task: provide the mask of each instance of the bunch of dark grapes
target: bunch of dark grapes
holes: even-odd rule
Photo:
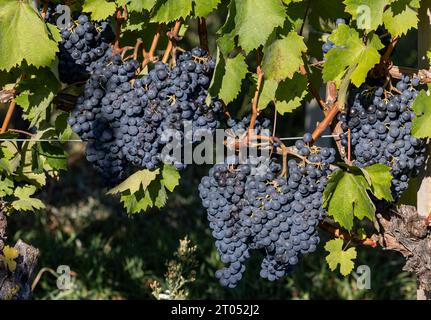
[[[343,48],[338,46],[336,46],[328,37],[328,40],[323,44],[322,49],[323,54],[324,58],[325,61],[326,59],[325,57],[331,49],[336,48]],[[344,19],[340,18],[336,20],[336,25],[338,26],[341,24],[346,24],[346,22]]]
[[[115,37],[113,32],[107,21],[99,23],[90,21],[87,15],[82,14],[77,17],[76,21],[72,21],[69,25],[61,30],[61,37],[60,50],[58,54],[59,60],[59,64],[58,68],[59,72],[60,80],[64,83],[70,84],[78,82],[85,81],[96,68],[102,68],[110,59],[112,54],[111,45]],[[46,11],[45,20],[56,25],[57,9],[50,5]]]
[[[121,120],[123,115],[129,107],[129,103],[117,108],[114,102],[121,96],[130,96],[131,86],[129,82],[134,76],[136,70],[139,65],[137,61],[133,60],[129,60],[123,63],[120,56],[117,55],[113,57],[108,65],[101,69],[97,69],[87,82],[85,86],[84,93],[79,97],[75,108],[67,122],[72,126],[72,130],[76,133],[84,140],[89,141],[86,148],[86,156],[88,161],[91,162],[104,179],[108,180],[114,183],[120,180],[124,177],[124,171],[126,164],[122,148],[124,144],[124,137],[121,133],[122,125]]]
[[[282,168],[277,159],[260,156],[243,159],[237,157],[221,164],[216,164],[202,180],[199,189],[203,205],[207,210],[207,216],[221,261],[229,266],[215,272],[222,285],[232,288],[239,282],[245,269],[244,263],[250,256],[250,250],[259,250],[265,255],[261,267],[260,276],[273,281],[286,275],[304,254],[314,252],[319,241],[317,230],[318,223],[326,214],[322,207],[322,194],[330,169],[330,164],[335,161],[335,150],[310,146],[312,139],[310,134],[305,134],[304,139],[296,142],[300,161],[291,158],[288,163],[288,178],[281,176]],[[240,130],[247,129],[248,118],[239,123],[232,121],[233,127]],[[259,124],[255,127],[262,132],[264,128]]]
[[[170,134],[174,135],[180,150],[186,138],[193,142],[191,137],[184,137],[184,121],[190,121],[192,129],[204,129],[211,133],[220,126],[219,117],[223,110],[221,103],[215,99],[208,107],[203,97],[208,95],[209,80],[215,64],[204,50],[195,49],[190,52],[186,52],[177,57],[178,65],[171,70],[168,65],[160,62],[146,75],[135,80],[135,73],[139,64],[136,60],[121,61],[121,56],[115,55],[104,68],[96,69],[86,84],[84,94],[79,98],[78,103],[69,120],[73,130],[83,139],[90,141],[87,148],[87,158],[112,184],[123,178],[125,168],[133,166],[153,170],[163,162],[172,164],[179,169],[185,169],[182,157],[163,156],[163,149],[171,141]],[[206,119],[205,124],[201,119]]]
[[[404,76],[397,84],[396,88],[401,93],[386,92],[383,87],[372,88],[364,86],[354,93],[347,112],[339,115],[344,133],[341,137],[344,146],[348,146],[348,129],[351,133],[351,149],[355,160],[355,164],[361,167],[369,166],[378,163],[391,167],[393,196],[397,200],[408,187],[409,177],[416,175],[424,163],[425,159],[425,148],[422,141],[411,135],[412,120],[415,116],[412,105],[418,93],[415,88],[419,85],[419,79],[415,78],[411,80],[408,76]]]

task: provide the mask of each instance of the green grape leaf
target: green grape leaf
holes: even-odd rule
[[[355,260],[357,256],[356,248],[350,248],[346,250],[343,250],[343,245],[344,243],[342,239],[334,239],[328,241],[325,245],[325,250],[330,253],[326,256],[326,260],[332,272],[336,269],[339,264],[340,266],[340,271],[343,276],[349,275],[352,271],[354,267],[354,263],[353,260]]]
[[[36,191],[36,186],[30,185],[26,185],[22,187],[17,187],[14,192],[14,196],[19,199],[12,202],[11,205],[15,210],[20,211],[32,211],[36,209],[41,209],[45,207],[45,206],[41,200],[31,197]]]
[[[19,65],[24,61],[29,65],[38,67],[49,66],[55,58],[58,51],[58,41],[60,38],[59,30],[49,26],[43,22],[41,18],[28,1],[0,1],[0,69],[8,71],[14,67]]]
[[[371,190],[374,196],[380,200],[384,199],[390,202],[394,200],[392,196],[391,189],[392,182],[391,167],[381,164],[374,164],[363,169],[365,178],[367,179],[370,186],[371,186]]]
[[[126,192],[121,193],[121,201],[129,214],[134,214],[145,211],[150,208],[153,207],[161,208],[166,205],[167,199],[166,185],[164,183],[162,176],[158,176],[155,180],[151,181],[147,188],[140,187],[136,192],[132,192],[129,190],[124,191]],[[173,187],[172,181],[170,186]]]
[[[140,190],[134,193],[127,192],[121,195],[120,199],[124,207],[129,215],[135,214],[146,211],[149,208],[153,206],[153,202],[149,194],[148,190],[142,190],[142,187]]]
[[[428,90],[422,90],[418,95],[413,104],[412,108],[415,113],[416,117],[413,119],[412,132],[413,135],[418,138],[431,138],[431,107],[430,109],[431,101],[431,84],[428,84]]]
[[[224,101],[225,104],[229,104],[231,102],[237,97],[241,90],[242,83],[246,76],[248,72],[248,67],[245,61],[245,57],[241,54],[238,54],[236,57],[232,58],[223,59],[220,63],[217,68],[216,76],[214,77],[214,81],[212,85],[212,91],[211,89],[212,96],[217,96]],[[213,88],[219,87],[218,91]]]
[[[60,140],[65,141],[63,140],[68,140],[72,136],[73,132],[70,126],[67,122],[69,115],[69,114],[65,112],[61,112],[55,119],[55,129]]]
[[[117,5],[120,6],[127,5],[127,8],[129,12],[136,12],[140,13],[144,11],[144,10],[149,11],[156,5],[157,1],[158,0],[117,0]]]
[[[206,17],[220,4],[222,0],[194,0],[195,5],[194,10],[195,16],[202,17]]]
[[[331,174],[330,176],[323,194],[323,206],[328,210],[328,214],[333,217],[338,224],[349,231],[353,228],[353,220],[355,216],[362,221],[365,217],[373,221],[375,216],[375,207],[367,192],[371,190],[367,181],[360,170],[356,170],[352,166],[350,172],[342,170],[338,170]]]
[[[308,83],[306,77],[296,72],[292,79],[287,79],[280,83],[274,80],[264,80],[262,91],[260,95],[258,106],[259,110],[265,109],[270,102],[274,103],[277,111],[281,114],[284,114],[295,110],[302,105],[303,100],[307,94],[307,89]]]
[[[258,109],[261,110],[265,109],[271,102],[275,102],[275,95],[280,82],[273,80],[264,79],[262,86],[262,89],[259,98],[258,105]]]
[[[292,3],[298,3],[304,0],[282,0],[284,4],[285,3],[287,5],[291,4]]]
[[[275,28],[282,26],[287,16],[285,8],[281,2],[281,0],[235,0],[236,7],[235,26],[235,32],[238,37],[239,44],[247,53],[257,48],[265,43]]]
[[[380,25],[383,23],[383,13],[385,8],[389,3],[390,0],[344,0],[344,4],[346,5],[346,12],[350,13],[356,22],[359,29],[363,29],[367,31],[375,30]]]
[[[34,74],[30,75],[28,80],[24,80],[19,84],[18,89],[20,93],[15,99],[16,103],[23,109],[24,113],[23,118],[30,121],[30,126],[38,125],[41,121],[45,120],[47,115],[47,111],[55,95],[60,88],[60,84],[52,72],[47,67],[34,72]]]
[[[220,51],[223,57],[227,57],[230,52],[235,48],[235,36],[236,38],[235,29],[235,21],[236,11],[235,2],[231,1],[229,5],[229,9],[225,24],[224,24],[217,33],[221,36],[217,39],[218,51],[218,55],[220,55]],[[219,62],[219,59],[216,61]]]
[[[161,181],[162,185],[166,187],[170,192],[174,191],[175,187],[179,185],[179,181],[181,177],[178,171],[174,166],[166,164],[164,164],[162,171],[162,179]]]
[[[108,194],[115,194],[124,192],[129,190],[132,194],[138,191],[142,187],[145,191],[151,183],[151,182],[155,180],[158,175],[159,175],[160,171],[159,169],[152,171],[146,169],[138,171],[129,177],[124,181],[115,187],[108,191]]]
[[[158,180],[150,184],[149,188],[148,189],[151,201],[152,201],[152,205],[158,208],[161,208],[165,206],[167,201],[167,194],[165,186],[160,182],[162,181],[158,179]]]
[[[386,28],[390,34],[394,37],[398,37],[406,34],[410,29],[417,28],[419,20],[417,10],[414,9],[414,3],[409,4],[410,0],[398,0],[391,4],[389,8],[384,12],[383,19]]]
[[[323,72],[323,77],[324,81],[329,81],[333,80],[337,81],[337,85],[341,84],[341,80],[349,68],[355,68],[351,75],[351,82],[358,87],[365,81],[368,73],[376,64],[380,62],[380,55],[378,51],[382,48],[381,41],[375,36],[371,37],[367,45],[363,43],[357,31],[341,24],[333,33],[330,37],[331,41],[335,43],[335,45],[341,47],[331,49],[326,56],[327,60],[324,65]]]
[[[91,19],[95,21],[99,21],[104,20],[114,14],[117,8],[115,2],[109,2],[105,0],[85,0],[82,6],[82,11],[91,14]]]
[[[192,0],[162,0],[160,5],[157,9],[154,16],[152,18],[151,22],[167,23],[176,20],[180,18],[185,18],[189,15],[192,10]]]
[[[49,142],[42,141],[44,142],[40,142],[39,155],[42,157],[43,163],[47,165],[52,169],[56,171],[61,170],[67,170],[67,161],[68,153],[64,149],[64,148]]]
[[[14,174],[17,169],[20,163],[20,154],[18,151],[18,146],[14,143],[10,141],[5,141],[0,143],[0,172],[4,171],[3,172],[7,174]],[[11,139],[4,134],[3,133],[0,137],[5,138]],[[13,138],[18,137],[15,135],[11,137]]]
[[[0,177],[0,197],[4,197],[7,196],[12,195],[14,191],[13,190],[14,185],[13,181],[9,178],[8,177],[4,177],[4,179]]]
[[[288,78],[292,78],[295,73],[299,71],[300,66],[303,64],[302,53],[306,52],[307,50],[303,37],[298,35],[294,30],[288,34],[285,38],[276,41],[266,48],[263,63],[263,70],[266,78],[270,80],[282,81]]]

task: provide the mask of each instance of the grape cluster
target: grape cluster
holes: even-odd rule
[[[86,84],[83,95],[78,99],[78,104],[68,120],[73,130],[84,140],[89,140],[86,151],[87,157],[110,185],[123,178],[127,167],[134,166],[152,170],[163,162],[172,164],[179,169],[185,169],[182,159],[168,155],[164,157],[163,148],[175,138],[174,144],[178,142],[180,148],[188,138],[193,142],[193,137],[186,137],[183,131],[184,121],[188,120],[194,130],[192,134],[199,130],[204,130],[211,134],[220,126],[219,117],[224,109],[221,102],[215,98],[208,106],[205,101],[210,77],[215,65],[213,61],[204,50],[197,48],[179,55],[177,59],[178,64],[172,69],[162,62],[158,62],[150,72],[139,79],[134,78],[139,63],[134,60],[122,61],[120,56],[116,55],[102,69],[96,69]]]
[[[81,14],[76,21],[61,30],[61,37],[60,50],[58,54],[59,58],[59,64],[58,68],[61,81],[69,84],[84,81],[88,78],[90,74],[98,68],[102,68],[111,57],[112,53],[110,44],[114,41],[115,36],[107,21],[99,23],[91,22],[87,15]],[[51,9],[45,18],[52,22],[56,16]]]
[[[340,138],[344,146],[348,146],[348,129],[351,133],[351,149],[355,159],[355,164],[361,167],[369,166],[378,163],[391,166],[393,195],[396,200],[408,187],[409,178],[417,173],[424,163],[425,159],[425,148],[422,141],[411,135],[412,120],[415,116],[412,105],[418,93],[415,88],[419,85],[419,79],[415,78],[411,80],[408,76],[404,76],[397,84],[396,88],[401,93],[386,92],[383,87],[373,87],[363,86],[357,92],[353,94],[348,111],[339,115],[344,132]]]
[[[288,162],[288,178],[280,176],[281,166],[275,158],[260,157],[236,158],[214,166],[202,180],[199,189],[202,204],[206,209],[209,223],[221,261],[229,266],[215,272],[222,285],[232,288],[241,280],[245,267],[244,263],[250,256],[250,250],[261,250],[265,255],[261,267],[260,276],[271,281],[281,278],[297,264],[303,254],[314,252],[319,241],[317,230],[318,223],[326,214],[322,207],[322,194],[330,169],[330,164],[335,161],[335,149],[311,147],[311,134],[305,134],[304,139],[296,142],[300,161],[291,158]],[[247,127],[241,123],[232,123],[234,127],[241,129]],[[258,128],[262,132],[263,128],[259,123]],[[243,123],[249,123],[248,118]]]
[[[336,48],[344,48],[341,46],[336,46],[328,37],[328,40],[324,43],[322,47],[322,51],[324,56],[324,60],[326,60],[325,56],[326,56],[331,49]],[[336,20],[336,25],[338,26],[341,24],[346,24],[346,22],[344,19],[340,18]]]

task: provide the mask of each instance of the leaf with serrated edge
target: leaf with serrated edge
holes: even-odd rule
[[[154,7],[157,2],[157,0],[117,0],[116,2],[118,6],[122,6],[127,5],[127,8],[129,12],[142,12],[145,10],[149,11]]]
[[[416,117],[413,119],[412,132],[413,135],[418,138],[431,138],[431,107],[430,109],[431,103],[431,84],[429,84],[427,91],[423,90],[419,93],[413,104],[412,108],[415,113]]]
[[[85,0],[85,1],[82,7],[82,11],[91,14],[91,19],[97,21],[105,20],[107,18],[115,13],[116,8],[116,4],[113,2],[109,2],[105,0]]]
[[[364,44],[357,31],[341,24],[333,33],[330,37],[330,40],[335,43],[336,46],[343,46],[340,48],[334,48],[330,50],[326,56],[327,60],[325,63],[323,70],[323,79],[327,81],[335,80],[339,86],[341,79],[349,67],[356,67],[351,76],[351,82],[358,87],[365,81],[368,73],[380,60],[380,55],[377,48],[382,44],[376,37],[372,38],[368,45]]]
[[[276,109],[278,113],[282,114],[294,111],[296,109],[302,105],[302,101],[307,94],[308,81],[306,77],[296,72],[292,79],[287,79],[279,84],[275,94],[276,102]]]
[[[0,177],[0,197],[3,197],[14,194],[13,193],[13,189],[14,185],[13,181],[8,178],[9,177],[4,177],[4,179]]]
[[[392,196],[391,189],[392,181],[391,168],[385,165],[381,164],[374,164],[363,169],[368,175],[370,179],[370,183],[372,192],[375,197],[381,200],[384,199],[388,201],[392,201],[394,200]]]
[[[37,66],[35,67],[49,66],[55,58],[58,51],[59,30],[55,28],[50,28],[45,24],[32,6],[26,1],[0,1],[0,69],[8,71],[14,67],[19,65],[25,60],[27,64]]]
[[[385,8],[388,4],[390,0],[344,0],[344,4],[346,5],[346,11],[352,15],[353,19],[357,21],[359,28],[364,29],[368,31],[377,29],[378,26],[382,24],[383,18],[383,13]]]
[[[417,28],[419,20],[418,16],[418,12],[408,5],[405,0],[397,1],[390,6],[384,13],[383,17],[383,21],[386,28],[392,37],[399,37],[406,34],[410,29]],[[404,8],[399,8],[400,5]]]
[[[302,53],[306,52],[307,48],[303,40],[303,37],[298,35],[296,32],[290,32],[287,37],[277,40],[268,47],[266,47],[263,65],[263,69],[266,79],[280,81],[284,80],[287,78],[292,78],[295,73],[299,71],[300,66],[303,64],[302,57]]]
[[[26,185],[22,187],[18,187],[15,189],[14,196],[19,199],[12,202],[11,205],[15,210],[22,211],[31,211],[35,209],[40,209],[46,207],[41,200],[31,197],[36,191],[36,187],[31,185]]]
[[[173,166],[172,165],[164,164],[162,171],[162,179],[161,181],[164,186],[171,192],[173,192],[176,186],[178,186],[180,178],[180,175],[177,169]]]
[[[145,169],[146,170],[141,170],[135,173],[128,178],[117,186],[108,191],[108,194],[112,194],[121,193],[128,190],[132,193],[136,192],[142,187],[145,191],[151,183],[151,182],[155,180],[160,171],[159,169],[152,171]]]
[[[246,76],[248,69],[245,58],[242,54],[238,54],[235,58],[229,59],[231,58],[226,59],[225,70],[220,89],[218,96],[221,99],[227,104],[231,102],[237,97],[240,92],[242,83]]]
[[[166,0],[158,7],[154,16],[151,21],[154,22],[167,23],[176,20],[180,18],[185,18],[191,13],[192,9],[192,0]]]
[[[338,264],[340,264],[340,271],[343,276],[349,275],[352,271],[354,267],[354,262],[351,260],[355,260],[357,256],[356,248],[350,248],[346,250],[343,250],[343,239],[334,239],[328,241],[325,246],[325,250],[330,253],[326,256],[326,260],[332,272],[337,268]]]
[[[323,194],[323,206],[328,210],[328,214],[333,217],[336,222],[349,231],[352,229],[354,216],[361,220],[366,217],[372,221],[375,219],[375,207],[367,192],[370,188],[366,179],[362,174],[348,172],[341,170],[337,170],[330,176]]]
[[[247,53],[257,48],[265,43],[276,27],[282,26],[287,16],[285,9],[280,0],[236,0],[235,32],[239,37],[239,44]]]
[[[195,5],[194,9],[195,13],[195,16],[202,17],[207,17],[213,10],[217,8],[217,7],[221,2],[221,0],[194,0]]]

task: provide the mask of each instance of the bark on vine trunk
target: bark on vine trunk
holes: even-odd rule
[[[417,276],[419,287],[425,292],[431,292],[431,235],[429,221],[420,216],[414,206],[401,205],[400,207],[388,208],[386,212],[378,214],[377,216],[380,227],[380,237],[379,241],[381,245],[387,249],[400,252],[406,259],[406,263],[403,270],[415,273]]]
[[[0,300],[27,300],[31,298],[31,287],[39,254],[39,250],[25,243],[21,240],[18,240],[14,247],[18,251],[19,255],[17,259],[15,260],[17,264],[15,271],[11,272],[7,269],[4,263],[0,264]],[[6,217],[0,210],[0,252],[2,252],[5,245],[7,224]]]

